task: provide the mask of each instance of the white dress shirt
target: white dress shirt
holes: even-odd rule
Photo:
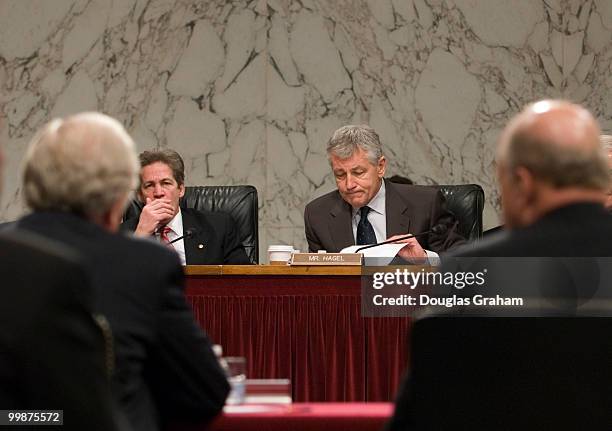
[[[167,235],[170,241],[183,236],[183,227],[182,214],[179,206],[178,212],[175,216],[166,226],[170,228],[171,230]],[[184,241],[185,240],[181,239],[169,245],[171,247],[178,253],[180,260],[182,265],[186,265],[186,258]],[[160,233],[157,231],[155,235],[158,240],[160,239]]]
[[[383,179],[379,190],[371,201],[367,205],[370,209],[367,218],[374,230],[376,237],[377,243],[382,242],[387,239],[386,224],[386,198],[385,183]],[[357,228],[361,217],[359,209],[352,208],[352,222],[353,238],[357,238]],[[436,252],[424,249],[425,253],[429,259],[440,257]],[[409,235],[409,232],[404,233]]]
[[[385,198],[385,184],[383,180],[379,189],[379,190],[371,201],[366,205],[371,208],[367,218],[374,230],[377,242],[381,242],[387,239],[386,227]],[[360,209],[352,208],[352,222],[353,238],[357,238],[357,228],[361,218]]]

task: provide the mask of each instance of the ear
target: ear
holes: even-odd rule
[[[98,223],[102,225],[102,227],[111,232],[117,232],[121,223],[122,218],[126,207],[127,201],[127,194],[125,197],[114,202],[110,209],[103,214],[102,214],[100,219]]]
[[[524,199],[525,203],[531,203],[535,201],[537,197],[537,191],[536,182],[534,177],[532,173],[527,169],[523,167],[518,167],[514,173],[514,181],[517,188],[518,195]]]
[[[541,188],[541,184],[533,174],[532,172],[525,168],[521,167],[515,171],[514,180],[514,186],[516,189],[512,197],[518,201],[515,205],[519,207],[518,216],[520,225],[525,226],[533,224],[540,216],[540,212]]]
[[[377,170],[378,177],[381,178],[384,176],[386,167],[386,160],[384,156],[381,156],[378,163]]]
[[[179,185],[179,198],[182,198],[184,196],[185,192],[185,188],[184,184],[180,184],[182,185]]]

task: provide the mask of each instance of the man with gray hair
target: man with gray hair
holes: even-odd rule
[[[112,387],[116,400],[134,430],[159,430],[166,422],[205,421],[216,415],[222,407],[229,389],[225,376],[216,359],[206,336],[196,325],[183,293],[183,272],[176,254],[155,242],[126,237],[117,233],[124,207],[138,180],[138,164],[132,139],[116,120],[98,113],[84,113],[51,121],[34,137],[26,154],[23,178],[23,190],[26,202],[34,212],[18,221],[17,227],[58,241],[75,250],[83,259],[92,279],[95,309],[108,317],[115,347],[116,364]]]
[[[106,359],[113,346],[105,342],[102,329],[95,321],[93,314],[91,285],[78,254],[59,243],[31,233],[11,228],[0,233],[0,278],[2,282],[0,294],[0,406],[4,409],[16,411],[33,410],[63,410],[63,417],[49,415],[47,425],[64,423],[62,429],[78,431],[83,429],[104,431],[116,429],[109,385],[110,376]],[[3,155],[0,145],[0,187],[1,191]]]
[[[327,153],[336,182],[337,190],[315,199],[306,206],[304,215],[306,236],[311,253],[322,249],[328,252],[338,252],[347,246],[372,244],[412,233],[416,234],[430,230],[435,226],[443,225],[449,227],[443,234],[435,230],[419,237],[399,241],[407,244],[399,253],[402,258],[421,258],[445,251],[464,242],[463,238],[454,231],[455,223],[454,217],[445,208],[444,201],[439,191],[429,187],[404,184],[395,184],[383,179],[385,173],[386,161],[378,135],[373,129],[366,125],[346,125],[335,131],[327,146]]]

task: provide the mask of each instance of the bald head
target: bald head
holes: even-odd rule
[[[545,181],[558,188],[569,187],[581,187],[602,190],[608,187],[608,175],[604,154],[601,149],[599,128],[596,121],[588,111],[580,106],[562,101],[542,101],[530,105],[513,120],[502,134],[498,148],[498,163],[511,170],[521,167],[528,169],[538,180]]]
[[[601,201],[610,180],[605,154],[600,143],[600,132],[596,121],[590,113],[582,107],[565,101],[545,100],[529,105],[511,121],[502,134],[499,141],[497,157],[504,213],[508,225],[524,225],[534,221],[546,211],[574,202],[585,201]]]
[[[34,211],[61,211],[75,213],[93,220],[104,216],[112,209],[124,204],[130,192],[136,186],[138,165],[133,142],[121,124],[112,118],[99,113],[82,113],[63,119],[55,119],[46,124],[40,132],[32,139],[25,158],[23,177],[23,190],[26,202]]]

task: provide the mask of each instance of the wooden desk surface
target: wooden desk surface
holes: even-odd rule
[[[348,276],[346,275],[360,276],[362,268],[359,266],[300,266],[278,265],[189,265],[184,268],[186,275],[243,275],[252,276],[256,275],[275,276],[299,275],[318,276]]]
[[[363,275],[364,267],[360,266],[320,266],[316,265],[310,266],[268,265],[190,265],[184,267],[185,274],[189,276],[221,276],[225,275],[238,276],[359,276]],[[437,268],[427,265],[412,265],[410,266],[366,267],[365,271],[376,271],[383,270],[387,272],[397,269],[408,269],[411,271],[431,271]]]

